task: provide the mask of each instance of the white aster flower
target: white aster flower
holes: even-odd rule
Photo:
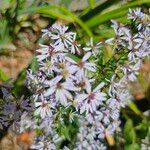
[[[41,61],[39,63],[39,70],[40,70],[44,72],[45,72],[45,74],[49,75],[53,74],[54,71],[58,71],[58,69],[56,65],[50,61],[51,60],[46,59],[45,62]]]
[[[131,9],[129,9],[128,18],[134,21],[138,18],[137,17],[141,19],[144,17],[144,13],[142,11],[141,13],[141,8],[137,8],[133,10]]]
[[[34,145],[31,146],[31,149],[38,150],[55,150],[56,148],[56,146],[54,145],[55,144],[47,141],[40,141]]]
[[[35,125],[35,123],[32,117],[31,119],[31,115],[30,117],[29,114],[26,112],[24,112],[21,117],[21,119],[19,123],[19,132],[21,133],[27,131],[27,130],[32,128],[33,129]]]
[[[81,102],[80,112],[81,114],[86,111],[87,115],[89,112],[93,112],[96,111],[98,106],[101,105],[103,100],[105,100],[105,98],[106,94],[102,92],[100,92],[100,90],[104,85],[104,83],[100,83],[92,92],[91,85],[90,83],[89,83],[86,88],[86,92],[88,93],[84,93],[77,95],[77,100],[80,105]]]
[[[70,46],[72,47],[70,49],[71,53],[75,54],[77,51],[79,55],[80,53],[80,44],[79,44],[75,41],[76,37],[76,33],[74,33],[73,37],[73,41],[72,41]]]
[[[71,32],[65,32],[69,29],[68,28],[67,26],[63,26],[59,24],[54,24],[52,27],[51,40],[52,38],[55,42],[54,41],[54,45],[64,44],[64,45],[67,49],[73,40],[73,37],[75,33]]]
[[[65,53],[61,53],[65,50],[62,44],[56,46],[52,44],[48,45],[44,45],[40,44],[40,45],[42,48],[37,50],[38,53],[40,53],[36,56],[39,62],[46,59],[46,58],[50,58],[48,59],[52,62],[51,63],[57,62],[58,57],[64,57],[65,55]]]
[[[79,63],[78,63],[72,59],[68,57],[66,57],[66,60],[76,65],[77,65],[78,71],[77,70],[77,75],[81,80],[82,76],[83,78],[85,74],[85,70],[86,70],[94,72],[96,71],[95,64],[88,61],[88,60],[91,56],[91,54],[93,53],[90,52],[86,53],[80,61]]]
[[[131,65],[125,65],[125,66],[121,68],[124,74],[124,77],[130,81],[135,81],[137,77],[138,73],[139,74],[138,70],[139,71],[141,65],[141,61],[140,60],[134,65],[129,64]]]
[[[58,76],[56,77],[49,82],[50,81],[45,82],[45,84],[49,86],[49,88],[44,94],[45,97],[52,95],[54,92],[57,101],[59,101],[63,106],[67,106],[69,104],[68,101],[69,100],[73,100],[73,99],[72,95],[70,91],[74,92],[79,90],[78,88],[73,85],[72,81],[68,80],[65,82],[59,82],[62,78],[62,76]]]
[[[94,44],[93,39],[94,38],[91,38],[89,43],[87,43],[87,47],[84,47],[83,50],[87,52],[87,51],[91,51],[91,52],[94,56],[98,56],[96,55],[99,54],[101,52],[100,49],[102,42],[100,42],[96,44]]]
[[[61,76],[63,76],[61,77],[67,80],[77,80],[76,76],[75,75],[75,74],[78,70],[77,66],[70,63],[71,62],[65,62],[67,61],[64,60],[60,61],[57,65],[59,68],[60,69],[56,72]]]
[[[42,101],[36,102],[35,103],[35,108],[36,106],[35,115],[39,115],[42,117],[40,118],[45,118],[47,116],[51,117],[52,115],[52,107],[54,109],[53,103],[52,103],[49,101],[45,100],[45,99],[42,95],[41,100]]]
[[[51,31],[49,27],[48,29],[44,29],[40,30],[42,31],[42,38],[48,35],[50,38],[51,34]]]

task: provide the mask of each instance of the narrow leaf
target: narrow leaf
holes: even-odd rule
[[[149,3],[150,3],[150,0],[138,0],[136,1],[130,2],[121,6],[121,7],[115,9],[110,11],[103,14],[99,14],[94,17],[86,22],[86,25],[91,28],[92,27],[96,26],[103,23],[104,22],[109,20],[115,18],[121,17],[126,14],[128,9],[132,7],[133,7],[144,4]]]
[[[129,104],[129,108],[135,113],[138,115],[142,114],[141,113],[139,109],[137,107],[134,102],[131,101]]]

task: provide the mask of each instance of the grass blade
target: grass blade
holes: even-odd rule
[[[94,35],[92,33],[86,24],[77,16],[73,13],[68,10],[67,8],[63,7],[56,6],[52,5],[47,5],[49,6],[42,6],[31,8],[21,11],[20,10],[20,14],[27,13],[37,13],[50,17],[54,18],[58,18],[66,21],[70,23],[77,22],[75,23],[79,24],[82,28],[87,34],[88,35],[91,37]]]
[[[126,14],[128,9],[129,8],[144,4],[149,3],[150,3],[150,0],[139,0],[135,1],[125,4],[120,7],[110,11],[103,14],[96,15],[96,16],[86,22],[86,25],[91,28],[100,24],[104,23],[104,22],[114,18],[117,18],[122,16]]]
[[[93,37],[93,34],[92,33],[85,23],[78,17],[73,13],[68,10],[64,7],[61,7],[60,9],[73,19],[76,23],[78,23],[87,34],[91,37]]]

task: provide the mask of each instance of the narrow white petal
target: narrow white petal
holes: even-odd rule
[[[91,71],[94,72],[96,71],[94,67],[86,66],[85,67],[86,69]]]
[[[60,103],[65,106],[67,106],[67,99],[65,95],[66,94],[62,92],[64,91],[60,91],[59,93],[60,97],[59,100],[60,98]]]
[[[87,52],[89,53],[86,53],[82,59],[83,63],[84,62],[89,59],[90,55],[91,57],[91,52]]]
[[[84,47],[83,50],[88,51],[92,50],[91,49],[91,47]]]
[[[105,84],[104,82],[100,83],[93,91],[95,92],[101,89]]]
[[[36,102],[35,105],[35,107],[37,107],[41,105],[43,103],[41,102]]]
[[[80,102],[81,102],[88,97],[88,94],[81,94],[77,96],[77,100]]]
[[[56,85],[62,78],[62,76],[58,75],[60,76],[56,76],[56,77],[49,81],[48,81],[43,82],[47,85],[52,86]]]
[[[91,93],[91,85],[89,81],[88,80],[84,81],[86,82],[86,89],[87,93]]]
[[[44,94],[45,97],[49,96],[55,92],[55,88],[53,87],[52,87],[48,89]]]
[[[71,93],[66,90],[63,90],[64,93],[68,99],[72,100],[72,96]]]

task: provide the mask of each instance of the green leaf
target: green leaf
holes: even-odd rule
[[[62,135],[64,135],[67,140],[71,141],[71,139],[69,133],[69,129],[65,126],[63,126],[62,129]]]
[[[89,3],[90,8],[92,9],[94,7],[95,1],[96,0],[90,0]]]
[[[89,5],[85,8],[81,14],[81,16],[85,15],[86,14],[92,9],[94,8],[95,0],[89,0]]]
[[[128,119],[124,127],[124,131],[125,141],[127,144],[135,143],[136,139],[136,134],[134,129],[132,120],[130,119]]]
[[[140,146],[138,144],[134,143],[135,144],[125,145],[125,150],[140,150]]]
[[[61,11],[57,6],[53,6],[53,7],[49,5],[50,6],[47,6],[37,7],[35,11],[38,13],[43,14],[41,15],[45,15],[49,17],[62,19],[69,22],[73,22],[73,19],[69,16],[68,16]]]
[[[11,38],[9,34],[9,29],[7,20],[3,19],[0,19],[0,49],[4,47],[4,45],[9,43],[10,45]]]
[[[31,63],[30,67],[33,72],[36,72],[38,69],[39,65],[36,57],[34,56]]]
[[[86,25],[91,28],[100,24],[104,23],[104,22],[114,18],[116,18],[124,16],[127,12],[129,8],[144,4],[149,3],[150,3],[150,0],[135,0],[137,1],[133,1],[123,5],[121,7],[113,9],[114,10],[110,10],[110,11],[103,14],[99,14],[92,18],[86,22]]]
[[[8,77],[5,72],[1,69],[0,70],[0,80],[5,81],[9,80],[8,79]]]
[[[129,107],[132,111],[138,115],[141,115],[141,113],[137,106],[136,106],[134,102],[131,101],[128,106],[129,106]]]
[[[94,37],[98,37],[100,40],[100,36],[101,37],[106,39],[114,37],[115,35],[113,28],[107,28],[104,26],[100,27],[99,30],[98,28],[96,32],[98,35]]]
[[[106,45],[103,51],[104,56],[103,59],[103,64],[107,63],[112,57],[113,56],[113,52],[112,48],[108,45]]]
[[[87,34],[91,37],[93,37],[93,34],[85,23],[78,17],[73,13],[68,10],[64,7],[61,7],[60,9],[73,19],[73,20],[81,26],[84,31],[86,31]]]
[[[46,6],[42,6],[30,8],[19,12],[20,14],[29,13],[39,13],[41,14],[49,17],[62,19],[69,22],[69,23],[71,22],[75,22],[81,26],[82,28],[90,37],[93,36],[92,32],[90,30],[82,20],[77,16],[66,8],[64,7],[57,6],[53,5],[50,5]]]
[[[75,62],[79,63],[80,62],[80,58],[79,58],[73,54],[70,53],[66,55],[75,61]]]

